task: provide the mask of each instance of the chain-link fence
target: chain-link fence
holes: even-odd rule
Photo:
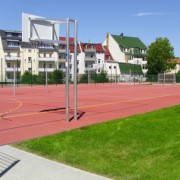
[[[129,74],[113,75],[108,75],[107,72],[103,71],[99,73],[97,73],[94,71],[89,71],[84,74],[80,75],[78,75],[78,83],[87,83],[85,84],[92,83],[122,83],[151,84],[169,84],[180,83],[180,76],[178,73],[175,77],[174,75],[175,81],[171,82],[168,78],[168,81],[163,80],[162,77],[165,77],[163,76],[162,75],[160,80],[158,79],[158,75],[148,75],[144,76],[141,74]],[[11,75],[6,74],[5,78],[4,76],[3,78],[1,74],[0,83],[1,87],[9,85],[14,84],[14,80],[17,86],[20,85],[31,85],[29,86],[37,85],[41,85],[46,84],[46,82],[49,84],[56,84],[56,85],[65,83],[65,73],[61,71],[57,70],[53,71],[55,72],[48,72],[46,77],[46,72],[42,73],[38,75],[31,74],[31,72],[25,72],[21,77],[19,73],[15,73]]]

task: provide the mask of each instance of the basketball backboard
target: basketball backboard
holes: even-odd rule
[[[59,39],[59,22],[57,22],[54,20],[47,19],[43,17],[33,15],[24,13],[22,13],[22,41],[25,42],[29,42],[32,40],[36,40],[40,39],[43,40],[43,39],[53,41],[58,41]]]

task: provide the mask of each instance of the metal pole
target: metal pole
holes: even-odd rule
[[[116,68],[115,73],[116,75],[115,80],[116,85],[117,83],[117,65],[116,63]]]
[[[69,20],[67,17],[66,22],[66,64],[65,62],[66,70],[66,121],[69,122]]]
[[[44,62],[44,87],[45,85],[45,71],[46,65],[44,60]]]
[[[16,70],[17,70],[16,75],[16,83],[18,88],[18,59],[17,57],[16,67],[17,65]]]
[[[46,67],[46,93],[48,93],[48,78],[47,69],[47,65]]]
[[[77,38],[78,32],[77,34],[78,30],[78,26],[77,22],[78,23],[76,19],[75,22],[75,26],[74,30],[75,28],[74,32],[75,30],[74,35],[74,120],[77,121]]]
[[[32,86],[32,71],[33,73],[32,68],[32,58],[31,61],[31,88]]]
[[[16,94],[16,68],[14,64],[14,85],[13,88],[14,86],[13,91],[14,97]]]
[[[3,68],[2,63],[3,65],[2,57],[1,59],[1,77],[2,89],[3,87]]]
[[[112,82],[112,63],[111,65],[111,84]]]

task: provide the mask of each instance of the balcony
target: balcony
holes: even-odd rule
[[[90,62],[91,62],[94,61],[92,62],[96,61],[96,57],[95,56],[91,57],[89,56],[85,56],[85,61]]]
[[[53,62],[55,61],[55,58],[51,57],[39,57],[39,61]]]
[[[58,69],[64,72],[66,72],[66,69],[64,68],[60,68]]]
[[[66,49],[58,49],[58,53],[64,53],[62,54],[66,53]]]
[[[54,68],[39,68],[39,72],[43,72],[47,70],[47,72],[52,72],[56,69]]]
[[[143,74],[147,74],[148,69],[142,69],[143,73]]]
[[[88,49],[84,49],[84,52],[87,53],[96,53],[96,49],[94,48],[90,48]]]
[[[14,72],[14,67],[7,67],[6,70],[6,72]],[[16,71],[20,72],[21,70],[21,68],[16,68],[15,66],[15,71]]]
[[[64,58],[60,59],[59,58],[58,62],[63,63],[67,62],[66,61],[66,59],[62,59]]]
[[[5,56],[5,60],[13,61],[16,60],[20,60],[20,57],[18,56]]]
[[[128,63],[132,64],[136,64],[143,65],[147,64],[147,61],[145,61],[141,59],[133,58],[135,59],[128,60]]]

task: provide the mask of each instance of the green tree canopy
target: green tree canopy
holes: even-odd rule
[[[62,84],[63,83],[63,79],[64,75],[63,71],[59,70],[54,70],[52,76],[53,79],[56,84]]]
[[[147,56],[148,62],[147,61],[148,74],[155,74],[162,73],[166,71],[170,70],[170,69],[175,67],[175,63],[173,61],[169,61],[169,60],[174,58],[174,49],[171,45],[169,40],[166,38],[157,38],[155,42],[151,43],[151,44],[148,48],[147,52]]]

